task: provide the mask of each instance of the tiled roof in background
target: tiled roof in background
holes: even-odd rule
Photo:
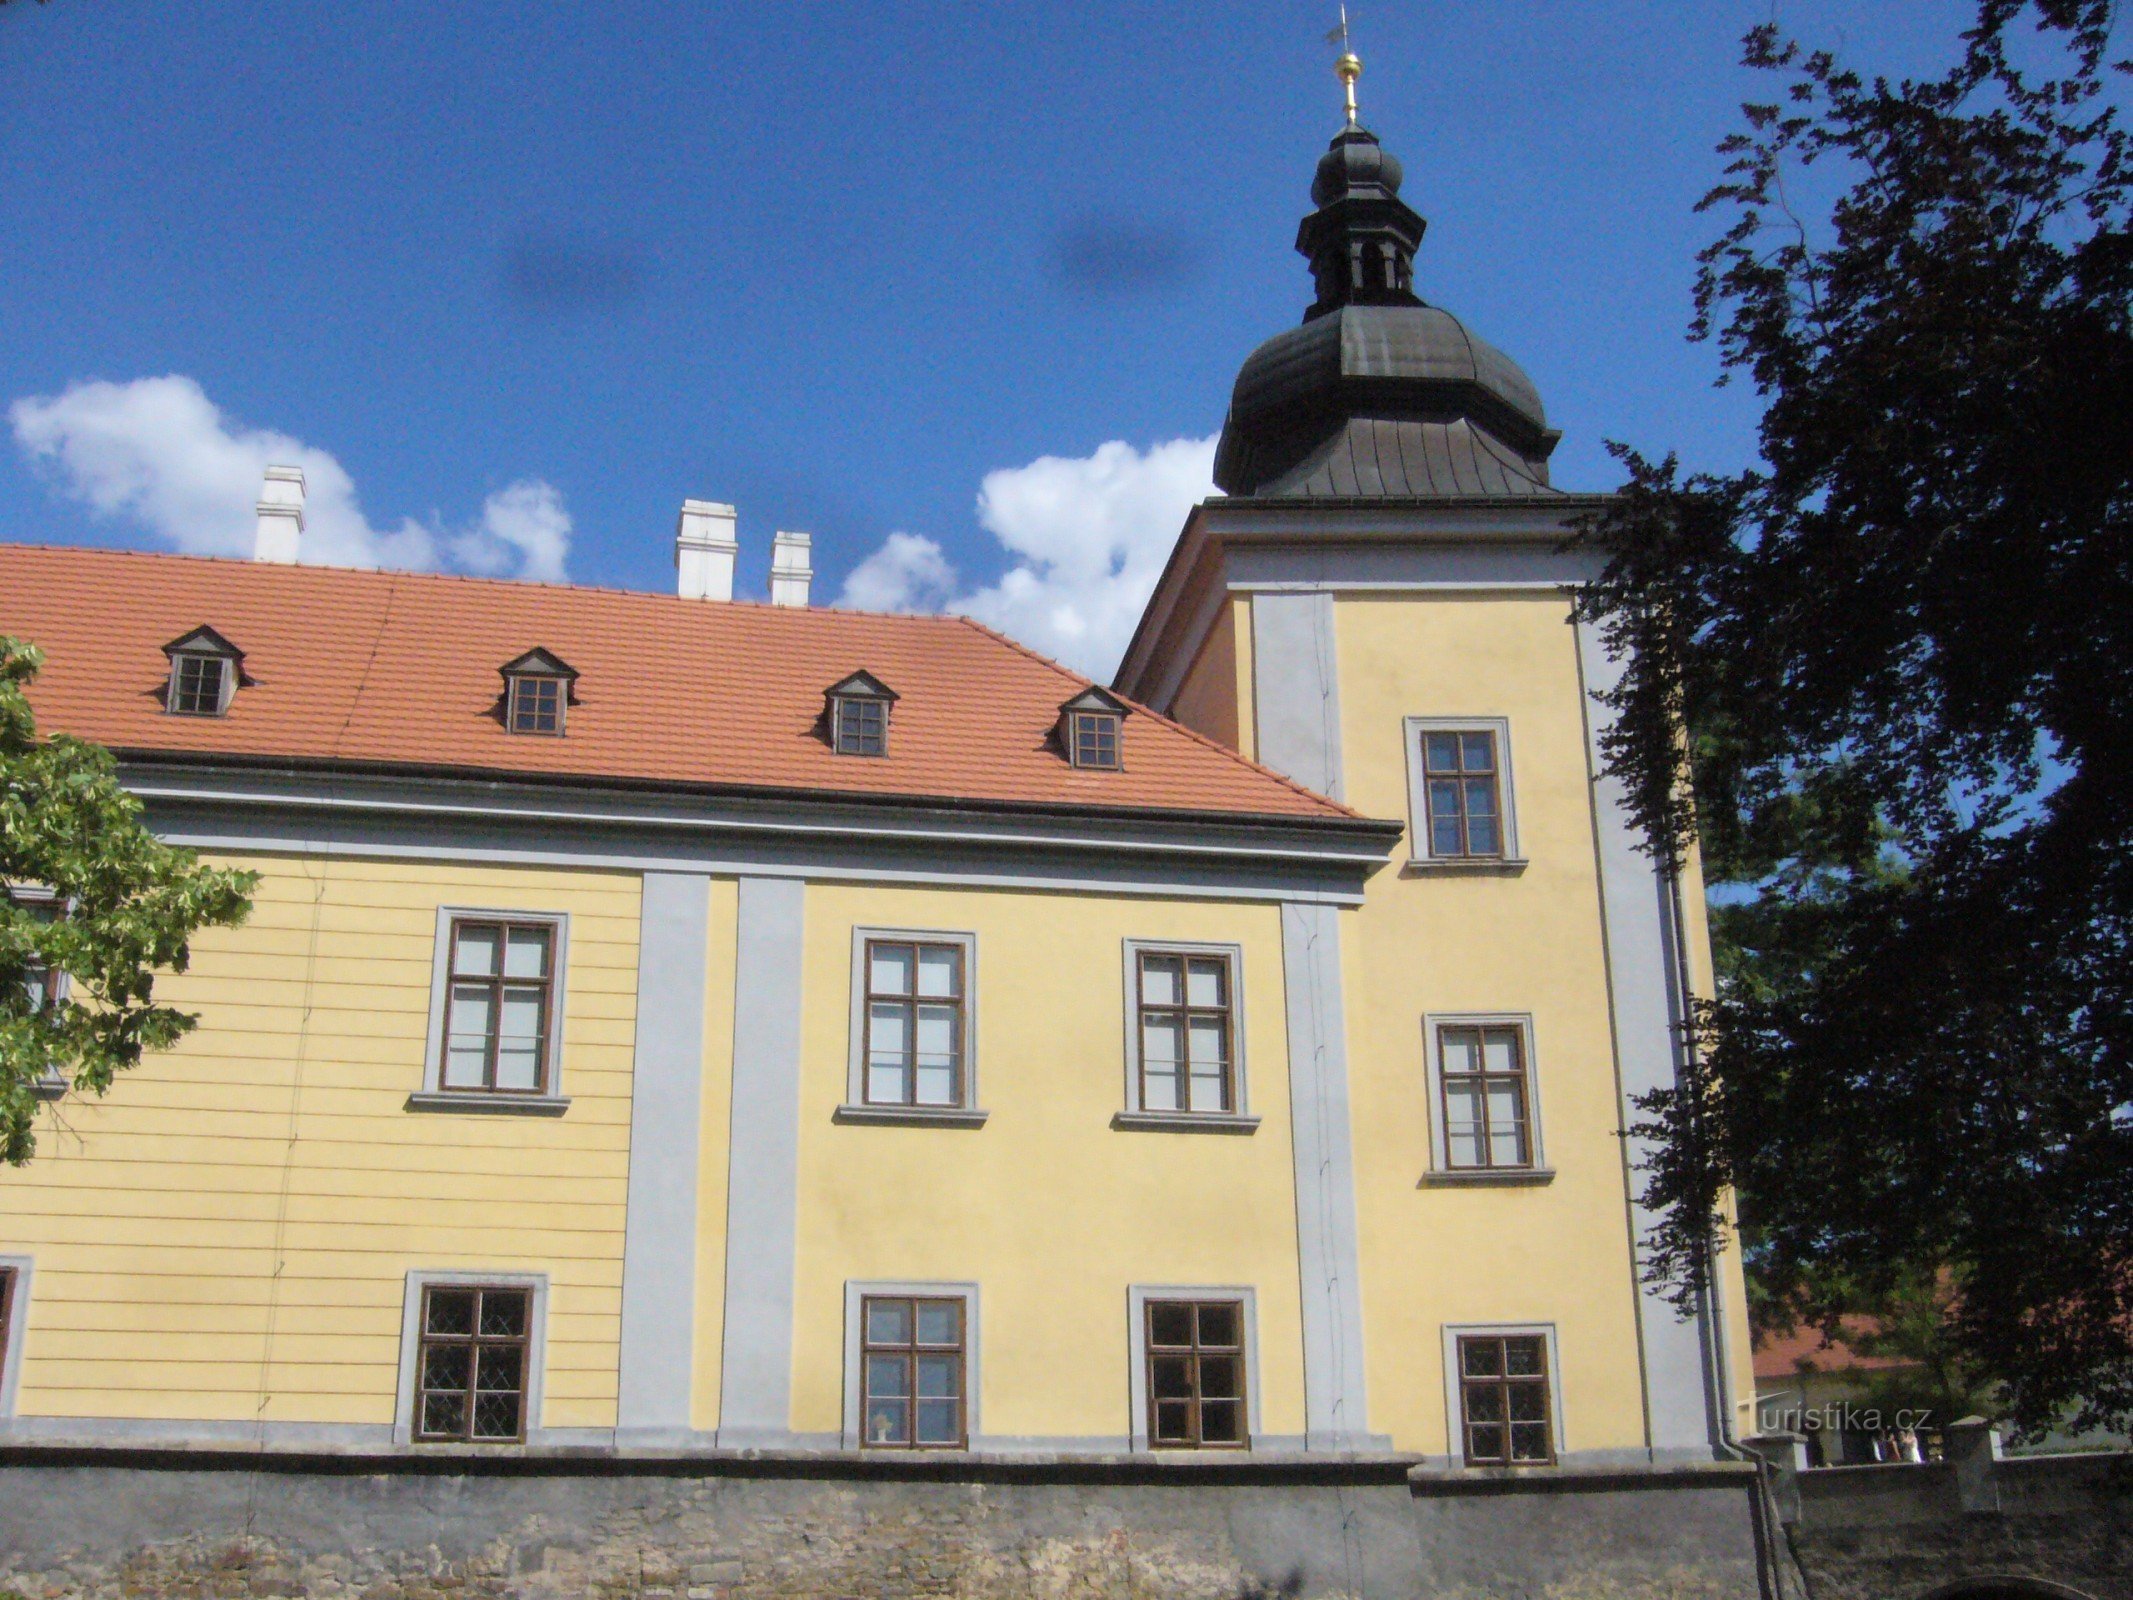
[[[1059,704],[1089,681],[968,620],[700,601],[627,591],[79,549],[0,545],[0,630],[40,645],[47,661],[31,695],[42,732],[68,732],[121,750],[354,762],[546,777],[794,790],[1006,804],[1197,811],[1310,819],[1347,819],[1355,813],[1139,707],[1126,720],[1122,772],[1075,770],[1052,740]],[[166,643],[205,623],[243,651],[246,683],[222,719],[165,715]],[[578,670],[565,738],[509,735],[501,724],[501,665],[539,646]],[[887,758],[838,757],[819,726],[825,689],[860,668],[897,691]]]

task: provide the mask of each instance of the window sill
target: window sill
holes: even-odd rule
[[[1483,1169],[1432,1171],[1423,1175],[1417,1187],[1513,1187],[1542,1186],[1552,1183],[1555,1177],[1554,1169],[1538,1168]]]
[[[1166,1132],[1200,1132],[1249,1135],[1260,1125],[1260,1117],[1227,1113],[1120,1111],[1112,1117],[1111,1126],[1120,1130]]]
[[[562,1116],[571,1104],[569,1097],[485,1092],[447,1091],[420,1091],[410,1095],[405,1104],[405,1110],[416,1112],[535,1116]]]
[[[960,1107],[933,1107],[845,1104],[838,1107],[833,1116],[834,1121],[841,1124],[958,1127],[978,1128],[986,1122],[990,1113],[983,1109]]]
[[[1529,864],[1528,858],[1500,858],[1411,858],[1402,868],[1403,874],[1438,875],[1520,876]]]
[[[67,1093],[70,1086],[65,1079],[57,1077],[44,1077],[32,1082],[29,1091],[34,1098],[44,1101],[54,1101],[60,1099]]]

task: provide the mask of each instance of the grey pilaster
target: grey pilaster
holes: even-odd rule
[[[1324,592],[1261,592],[1252,601],[1254,704],[1257,759],[1310,788],[1338,800],[1343,798],[1342,761],[1332,593]]]
[[[788,878],[742,877],[738,885],[736,988],[721,1404],[718,1443],[726,1447],[775,1447],[791,1443],[790,1398],[795,1282],[800,1031],[802,1007],[803,881]]]
[[[1641,1096],[1676,1084],[1682,987],[1675,957],[1675,916],[1671,889],[1651,857],[1642,852],[1629,814],[1626,789],[1618,779],[1603,775],[1598,741],[1610,722],[1607,708],[1589,699],[1586,714],[1596,843],[1621,1108],[1625,1128],[1643,1119],[1634,1102]],[[1650,1447],[1662,1455],[1709,1453],[1722,1435],[1724,1398],[1715,1392],[1712,1332],[1702,1316],[1682,1317],[1668,1300],[1662,1287],[1644,1281],[1645,1239],[1658,1216],[1639,1199],[1649,1141],[1625,1139],[1626,1171]],[[1620,680],[1621,664],[1609,659],[1595,629],[1581,621],[1577,634],[1585,690],[1604,691]]]
[[[617,1442],[652,1446],[682,1441],[690,1430],[696,1297],[696,1228],[709,882],[704,874],[652,872],[643,877],[623,1277]]]
[[[1286,901],[1282,915],[1291,1112],[1303,1337],[1307,1449],[1360,1449],[1389,1442],[1368,1435],[1354,1171],[1346,1066],[1340,931],[1336,907]]]

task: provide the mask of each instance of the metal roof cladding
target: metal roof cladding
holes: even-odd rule
[[[513,777],[1080,809],[1203,813],[1336,823],[1358,814],[1146,709],[1134,707],[1120,771],[1076,769],[1055,741],[1061,702],[1091,682],[971,620],[706,601],[615,590],[114,551],[0,545],[0,630],[40,645],[47,661],[30,694],[41,732],[74,734],[134,755],[453,771]],[[166,641],[206,623],[244,651],[245,682],[222,717],[166,716]],[[503,725],[497,665],[538,646],[577,670],[567,738],[513,736]],[[822,730],[825,689],[861,669],[897,687],[886,757],[859,760],[834,754]]]
[[[1319,162],[1311,192],[1317,207],[1300,224],[1296,249],[1310,260],[1318,293],[1301,326],[1276,335],[1253,352],[1239,372],[1217,454],[1215,480],[1229,494],[1273,498],[1523,497],[1552,494],[1546,461],[1560,435],[1548,427],[1538,390],[1512,359],[1472,334],[1450,312],[1421,302],[1412,289],[1413,263],[1427,224],[1398,197],[1402,168],[1369,131],[1352,124],[1337,135]]]

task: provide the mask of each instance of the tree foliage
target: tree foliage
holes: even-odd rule
[[[120,786],[110,752],[67,736],[39,739],[26,692],[42,661],[34,648],[0,635],[0,885],[49,890],[54,898],[44,905],[0,894],[0,1159],[20,1165],[33,1155],[37,1084],[55,1077],[97,1094],[150,1050],[168,1048],[193,1027],[197,1019],[154,1000],[156,972],[186,970],[191,935],[201,927],[236,925],[247,913],[255,874],[205,867],[189,851],[161,843],[141,824],[139,803]],[[66,995],[52,1004],[37,1001],[57,987],[39,980],[47,972],[67,975]]]
[[[1867,78],[1762,26],[1748,34],[1746,60],[1782,86],[1721,148],[1728,168],[1703,205],[1731,222],[1701,258],[1696,328],[1764,398],[1759,464],[1735,474],[1690,476],[1623,448],[1628,486],[1586,532],[1610,552],[1606,574],[1581,603],[1628,662],[1604,748],[1655,853],[1672,868],[1694,847],[1712,883],[1722,982],[1700,1015],[1680,1088],[1646,1103],[1658,1145],[1647,1196],[1668,1207],[1654,1266],[1685,1295],[1700,1288],[1723,1194],[1738,1190],[1751,1262],[1780,1305],[1834,1328],[1841,1312],[1899,1298],[1922,1271],[1959,1286],[1947,1313],[1952,1361],[1999,1379],[2016,1424],[2033,1430],[2072,1410],[2088,1425],[2133,1421],[2133,713],[2133,241],[2108,0],[1983,0],[1948,72],[1915,82]]]

